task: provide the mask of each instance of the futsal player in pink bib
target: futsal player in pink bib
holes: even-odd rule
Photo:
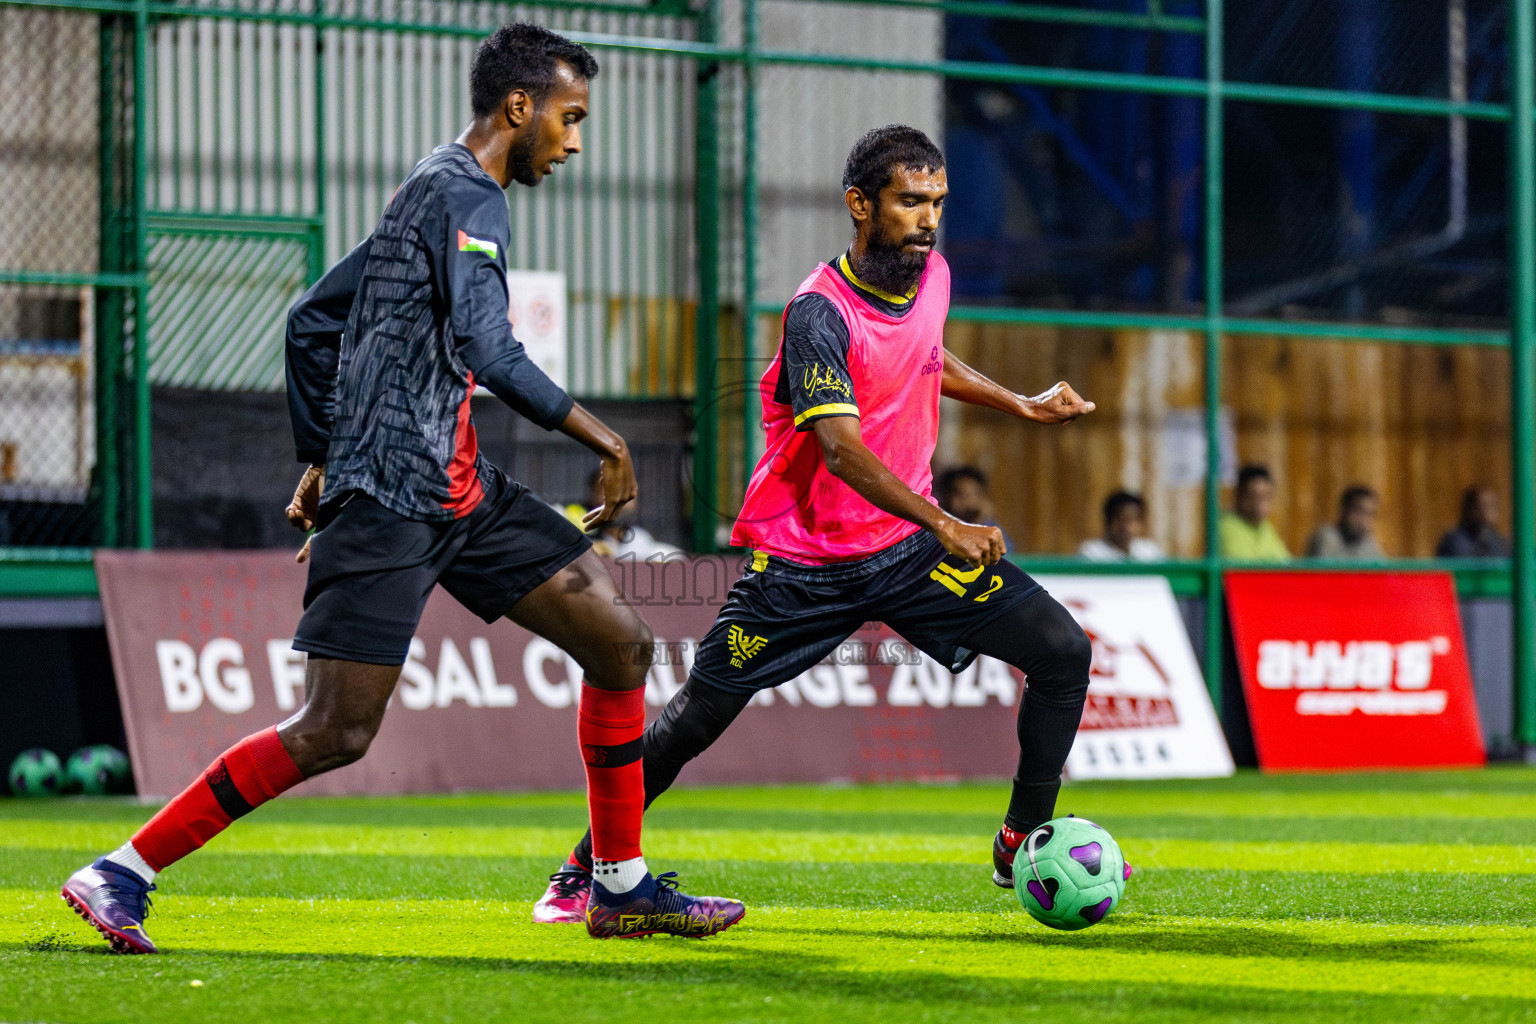
[[[1089,681],[1090,642],[1068,612],[1024,572],[1006,560],[999,528],[963,522],[941,510],[931,497],[931,460],[937,443],[941,395],[1046,424],[1067,423],[1095,409],[1065,383],[1027,399],[989,380],[944,350],[943,330],[951,296],[948,264],[933,248],[948,188],[943,155],[924,132],[895,124],[867,132],[849,154],[842,181],[856,236],[848,251],[810,272],[785,311],[781,349],[760,383],[767,445],[750,483],[731,541],[752,550],[752,559],[699,648],[688,680],[642,737],[646,806],[671,785],[684,765],[717,740],[758,690],[778,686],[818,663],[867,621],[879,620],[955,673],[985,653],[1023,670],[1029,683],[1018,709],[1019,760],[1002,826],[993,841],[995,883],[1012,888],[1012,856],[1030,829],[1052,818],[1063,766],[1076,733]],[[590,837],[579,843],[533,911],[536,921],[580,921],[592,875]]]

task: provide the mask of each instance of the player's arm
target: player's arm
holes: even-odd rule
[[[997,409],[1020,418],[1048,424],[1069,422],[1095,410],[1095,403],[1084,400],[1064,381],[1038,396],[1028,397],[1013,393],[967,365],[945,349],[941,395],[969,404]]]
[[[827,417],[817,420],[814,428],[828,470],[876,507],[919,525],[933,533],[949,553],[973,563],[989,565],[999,561],[1006,552],[1000,528],[966,523],[947,513],[910,489],[864,445],[860,432],[860,420],[855,417]]]
[[[371,246],[371,236],[357,246],[299,298],[288,314],[285,343],[285,370],[289,408],[298,462],[309,463],[285,512],[288,522],[303,531],[313,528],[323,487],[325,462],[334,416],[334,396],[341,339]],[[305,561],[309,547],[307,543],[298,558]]]
[[[302,295],[288,313],[285,344],[285,367],[289,407],[298,461],[323,466],[334,416],[334,396],[341,339],[362,275],[372,241],[370,237],[359,244]]]
[[[506,250],[510,234],[504,196],[497,190],[472,186],[446,192],[439,242],[442,250],[435,254],[458,355],[479,385],[483,385],[512,409],[547,430],[558,429],[600,456],[604,504],[587,515],[588,526],[607,522],[636,497],[637,485],[629,451],[621,436],[579,405],[532,361],[514,335],[508,317]]]
[[[574,404],[559,428],[561,432],[581,443],[601,458],[600,483],[604,496],[604,503],[584,515],[583,522],[588,529],[612,520],[623,506],[636,498],[638,487],[629,451],[623,438],[579,404]]]

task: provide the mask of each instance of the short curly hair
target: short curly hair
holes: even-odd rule
[[[844,189],[857,188],[872,201],[877,200],[879,192],[889,184],[897,168],[937,171],[945,168],[944,155],[927,135],[918,129],[906,125],[892,124],[868,131],[856,142],[847,159],[842,181]]]
[[[505,24],[480,44],[470,70],[471,105],[475,115],[484,116],[494,113],[510,92],[522,88],[537,102],[543,99],[553,86],[560,64],[564,63],[581,78],[591,80],[599,74],[599,62],[585,47],[544,27],[526,22]]]

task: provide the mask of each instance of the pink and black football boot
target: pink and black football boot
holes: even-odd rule
[[[156,945],[144,931],[143,924],[150,907],[149,892],[156,890],[156,885],[146,883],[136,874],[103,857],[74,873],[66,882],[61,893],[64,900],[108,941],[114,954],[153,954],[158,952]]]
[[[704,938],[718,934],[741,920],[745,913],[745,906],[738,901],[719,897],[694,897],[680,892],[675,872],[667,872],[657,876],[647,874],[639,886],[627,893],[615,895],[596,882],[592,886],[585,916],[589,933],[594,938],[633,938],[657,934],[696,938]]]
[[[996,833],[993,846],[994,884],[1000,887],[1011,889],[1015,887],[1013,875],[1013,865],[1019,846],[1023,843],[1026,834],[1012,830],[1005,825]]]
[[[549,886],[534,907],[532,916],[535,923],[579,923],[585,920],[593,879],[591,871],[573,863],[567,863],[551,876]]]

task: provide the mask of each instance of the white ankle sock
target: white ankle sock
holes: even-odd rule
[[[116,851],[108,855],[107,859],[141,877],[145,884],[152,884],[158,873],[145,861],[129,840]]]
[[[620,861],[606,861],[593,857],[593,879],[600,884],[609,892],[617,895],[629,892],[641,883],[649,871],[643,857]]]

